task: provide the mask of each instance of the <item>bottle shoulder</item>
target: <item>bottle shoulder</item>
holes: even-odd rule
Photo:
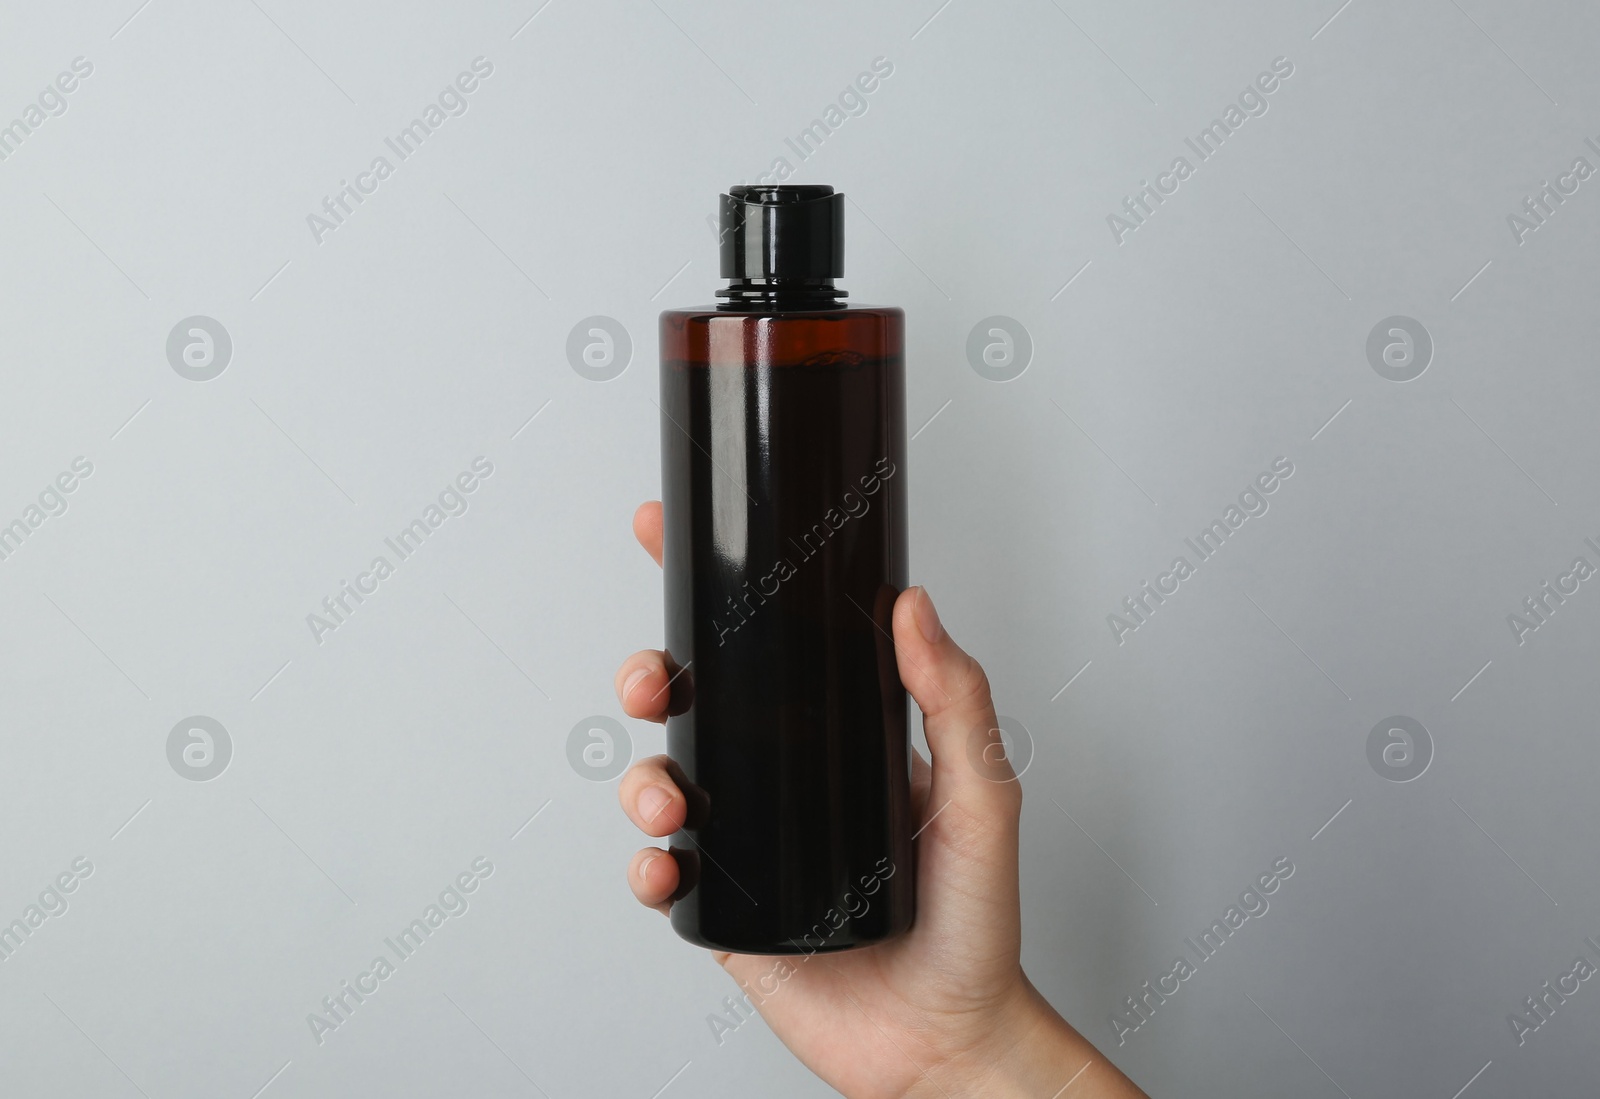
[[[892,360],[903,354],[905,326],[903,310],[897,307],[852,306],[826,309],[773,311],[711,309],[663,311],[659,321],[659,345],[663,362],[704,363],[746,366],[757,364],[772,366],[841,361],[841,355],[853,360]]]

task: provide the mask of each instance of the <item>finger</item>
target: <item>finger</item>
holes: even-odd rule
[[[664,914],[668,914],[670,909],[670,899],[679,884],[679,870],[675,858],[667,852],[655,847],[646,847],[637,852],[630,862],[628,877],[630,888],[639,902]]]
[[[929,811],[941,811],[946,804],[992,826],[996,842],[1015,842],[1016,820],[1020,812],[1020,788],[1002,752],[994,751],[1000,742],[989,683],[982,667],[947,634],[924,587],[912,587],[898,597],[893,614],[894,638],[901,679],[923,712],[925,733],[932,756]]]
[[[619,668],[615,677],[615,690],[625,712],[630,717],[660,722],[666,721],[671,697],[671,675],[668,669],[665,654],[658,650],[644,650],[630,656]]]
[[[1020,901],[1018,879],[1018,843],[1022,789],[1001,752],[997,762],[993,750],[1000,743],[988,680],[980,665],[948,636],[924,588],[907,589],[897,600],[893,613],[894,640],[901,679],[923,712],[924,730],[931,753],[931,777],[917,845],[919,872],[918,925],[934,937],[959,936],[962,929],[982,925],[992,932],[984,949],[1008,954],[1020,944]]]
[[[658,755],[641,760],[630,768],[619,785],[619,800],[624,810],[637,827],[648,835],[659,837],[671,835],[683,827],[688,811],[687,801],[670,771],[671,763],[667,756]]]
[[[660,501],[649,501],[639,506],[633,517],[633,529],[636,539],[658,565],[662,564],[663,538],[663,530],[662,505]]]

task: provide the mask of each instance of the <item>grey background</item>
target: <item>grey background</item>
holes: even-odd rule
[[[1035,743],[1024,812],[1025,967],[1052,1003],[1154,1095],[1571,1096],[1592,1092],[1600,986],[1589,982],[1519,1047],[1507,1019],[1600,937],[1594,726],[1600,599],[1588,582],[1520,645],[1505,619],[1600,537],[1594,373],[1600,178],[1519,243],[1505,220],[1600,134],[1600,11],[1582,3],[975,3],[740,8],[684,3],[313,4],[304,0],[127,0],[0,10],[0,121],[16,116],[78,55],[95,70],[0,166],[1,521],[12,521],[79,455],[94,472],[0,569],[0,922],[13,920],[80,855],[94,871],[0,969],[0,1092],[62,1096],[608,1095],[827,1095],[758,1021],[716,1042],[707,1021],[733,983],[628,895],[624,864],[641,841],[603,784],[568,765],[567,731],[593,714],[618,718],[611,673],[628,652],[660,642],[659,576],[627,533],[632,507],[659,492],[654,319],[659,309],[711,300],[714,195],[788,157],[797,182],[831,182],[851,197],[847,283],[854,300],[907,308],[913,571]],[[1281,855],[1297,868],[1270,903],[1119,1048],[1109,1017]],[[320,1046],[305,1020],[480,855],[495,868],[454,918]],[[495,72],[343,225],[317,242],[305,219],[479,55]],[[1147,223],[1118,245],[1105,220],[1279,56],[1296,70]],[[1296,473],[1121,646],[1105,620],[1280,455]],[[480,454],[495,473],[321,645],[305,619]],[[1364,350],[1373,325],[1394,314],[1420,320],[1436,346],[1427,371],[1403,385],[1378,376]],[[1368,731],[1394,714],[1427,727],[1435,755],[1421,778],[1396,784],[1368,765]],[[969,330],[992,314],[1019,321],[1035,345],[1027,372],[1001,384],[967,364]],[[584,379],[565,360],[569,330],[591,314],[620,320],[634,356],[614,381]],[[225,326],[234,356],[215,381],[179,378],[164,351],[174,324],[196,314]],[[167,761],[168,732],[191,714],[222,723],[234,755],[219,778],[186,782]],[[880,55],[894,74],[803,164],[786,145]],[[659,730],[626,720],[635,756],[661,750]]]

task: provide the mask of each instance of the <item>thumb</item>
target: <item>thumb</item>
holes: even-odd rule
[[[901,679],[923,713],[924,729],[932,756],[932,781],[922,826],[937,815],[953,815],[947,835],[962,835],[965,842],[980,840],[1003,862],[1015,859],[1021,790],[1003,748],[987,676],[981,666],[949,637],[925,588],[918,586],[901,593],[893,613],[894,639]]]

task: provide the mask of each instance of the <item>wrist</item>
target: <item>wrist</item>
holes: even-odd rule
[[[968,1096],[982,1096],[986,1099],[1009,1099],[1013,1096],[1053,1095],[1066,1081],[1065,1076],[1052,1088],[1040,1093],[1038,1079],[1049,1070],[1043,1063],[1049,1060],[1061,1036],[1056,1027],[1065,1028],[1065,1024],[1019,970],[1016,989],[994,1007],[984,1027],[982,1039],[930,1066],[905,1093],[902,1099],[957,1099]]]
[[[1022,992],[1015,1012],[978,1067],[983,1072],[972,1094],[1001,1099],[1059,1095],[1095,1053],[1024,977]]]
[[[1058,1014],[1023,975],[1017,992],[997,1013],[988,1037],[980,1044],[943,1063],[906,1092],[905,1099],[978,1097],[985,1099],[1040,1099],[1047,1096],[1063,1099],[1092,1099],[1098,1097],[1138,1097],[1143,1095],[1114,1066]]]

